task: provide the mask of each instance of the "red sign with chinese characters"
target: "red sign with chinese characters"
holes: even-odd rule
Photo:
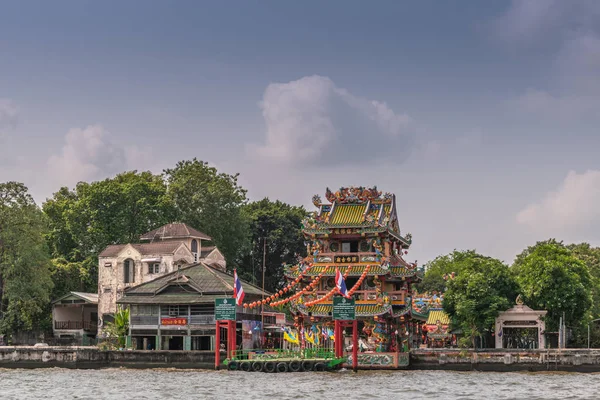
[[[187,318],[161,318],[161,325],[187,325]]]

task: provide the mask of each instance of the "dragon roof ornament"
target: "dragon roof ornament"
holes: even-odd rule
[[[355,204],[367,203],[369,201],[383,203],[388,203],[392,201],[393,195],[390,193],[386,193],[382,196],[382,192],[377,190],[377,186],[373,186],[372,188],[368,188],[361,186],[357,187],[352,186],[348,187],[341,187],[338,191],[332,192],[328,187],[326,190],[325,196],[328,201],[332,203],[337,202],[342,204],[346,203]],[[321,205],[321,200],[320,196],[316,195],[313,198],[313,203],[316,207]]]

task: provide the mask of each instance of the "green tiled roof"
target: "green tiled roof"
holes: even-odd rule
[[[381,315],[390,311],[392,307],[391,305],[380,305],[376,303],[370,304],[356,304],[356,317],[363,317]],[[327,303],[324,302],[310,307],[306,307],[302,305],[298,305],[298,310],[303,314],[308,315],[310,312],[312,316],[322,316],[326,317],[331,315],[333,309],[333,305],[331,302]]]
[[[333,214],[330,216],[329,225],[352,226],[359,225],[363,223],[364,215],[366,208],[365,204],[336,204],[333,210]]]

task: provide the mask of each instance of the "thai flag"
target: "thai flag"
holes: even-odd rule
[[[236,270],[234,270],[234,296],[232,296],[236,299],[236,303],[238,306],[242,305],[243,300],[245,295],[244,291],[238,276]]]
[[[336,267],[336,280],[335,278],[337,288],[339,293],[343,296],[347,298],[349,298],[348,291],[346,287],[345,281],[342,274],[340,272],[338,267]]]

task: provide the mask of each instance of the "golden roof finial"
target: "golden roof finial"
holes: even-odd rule
[[[523,305],[524,303],[522,299],[521,294],[519,294],[516,299],[516,304],[519,305]]]

